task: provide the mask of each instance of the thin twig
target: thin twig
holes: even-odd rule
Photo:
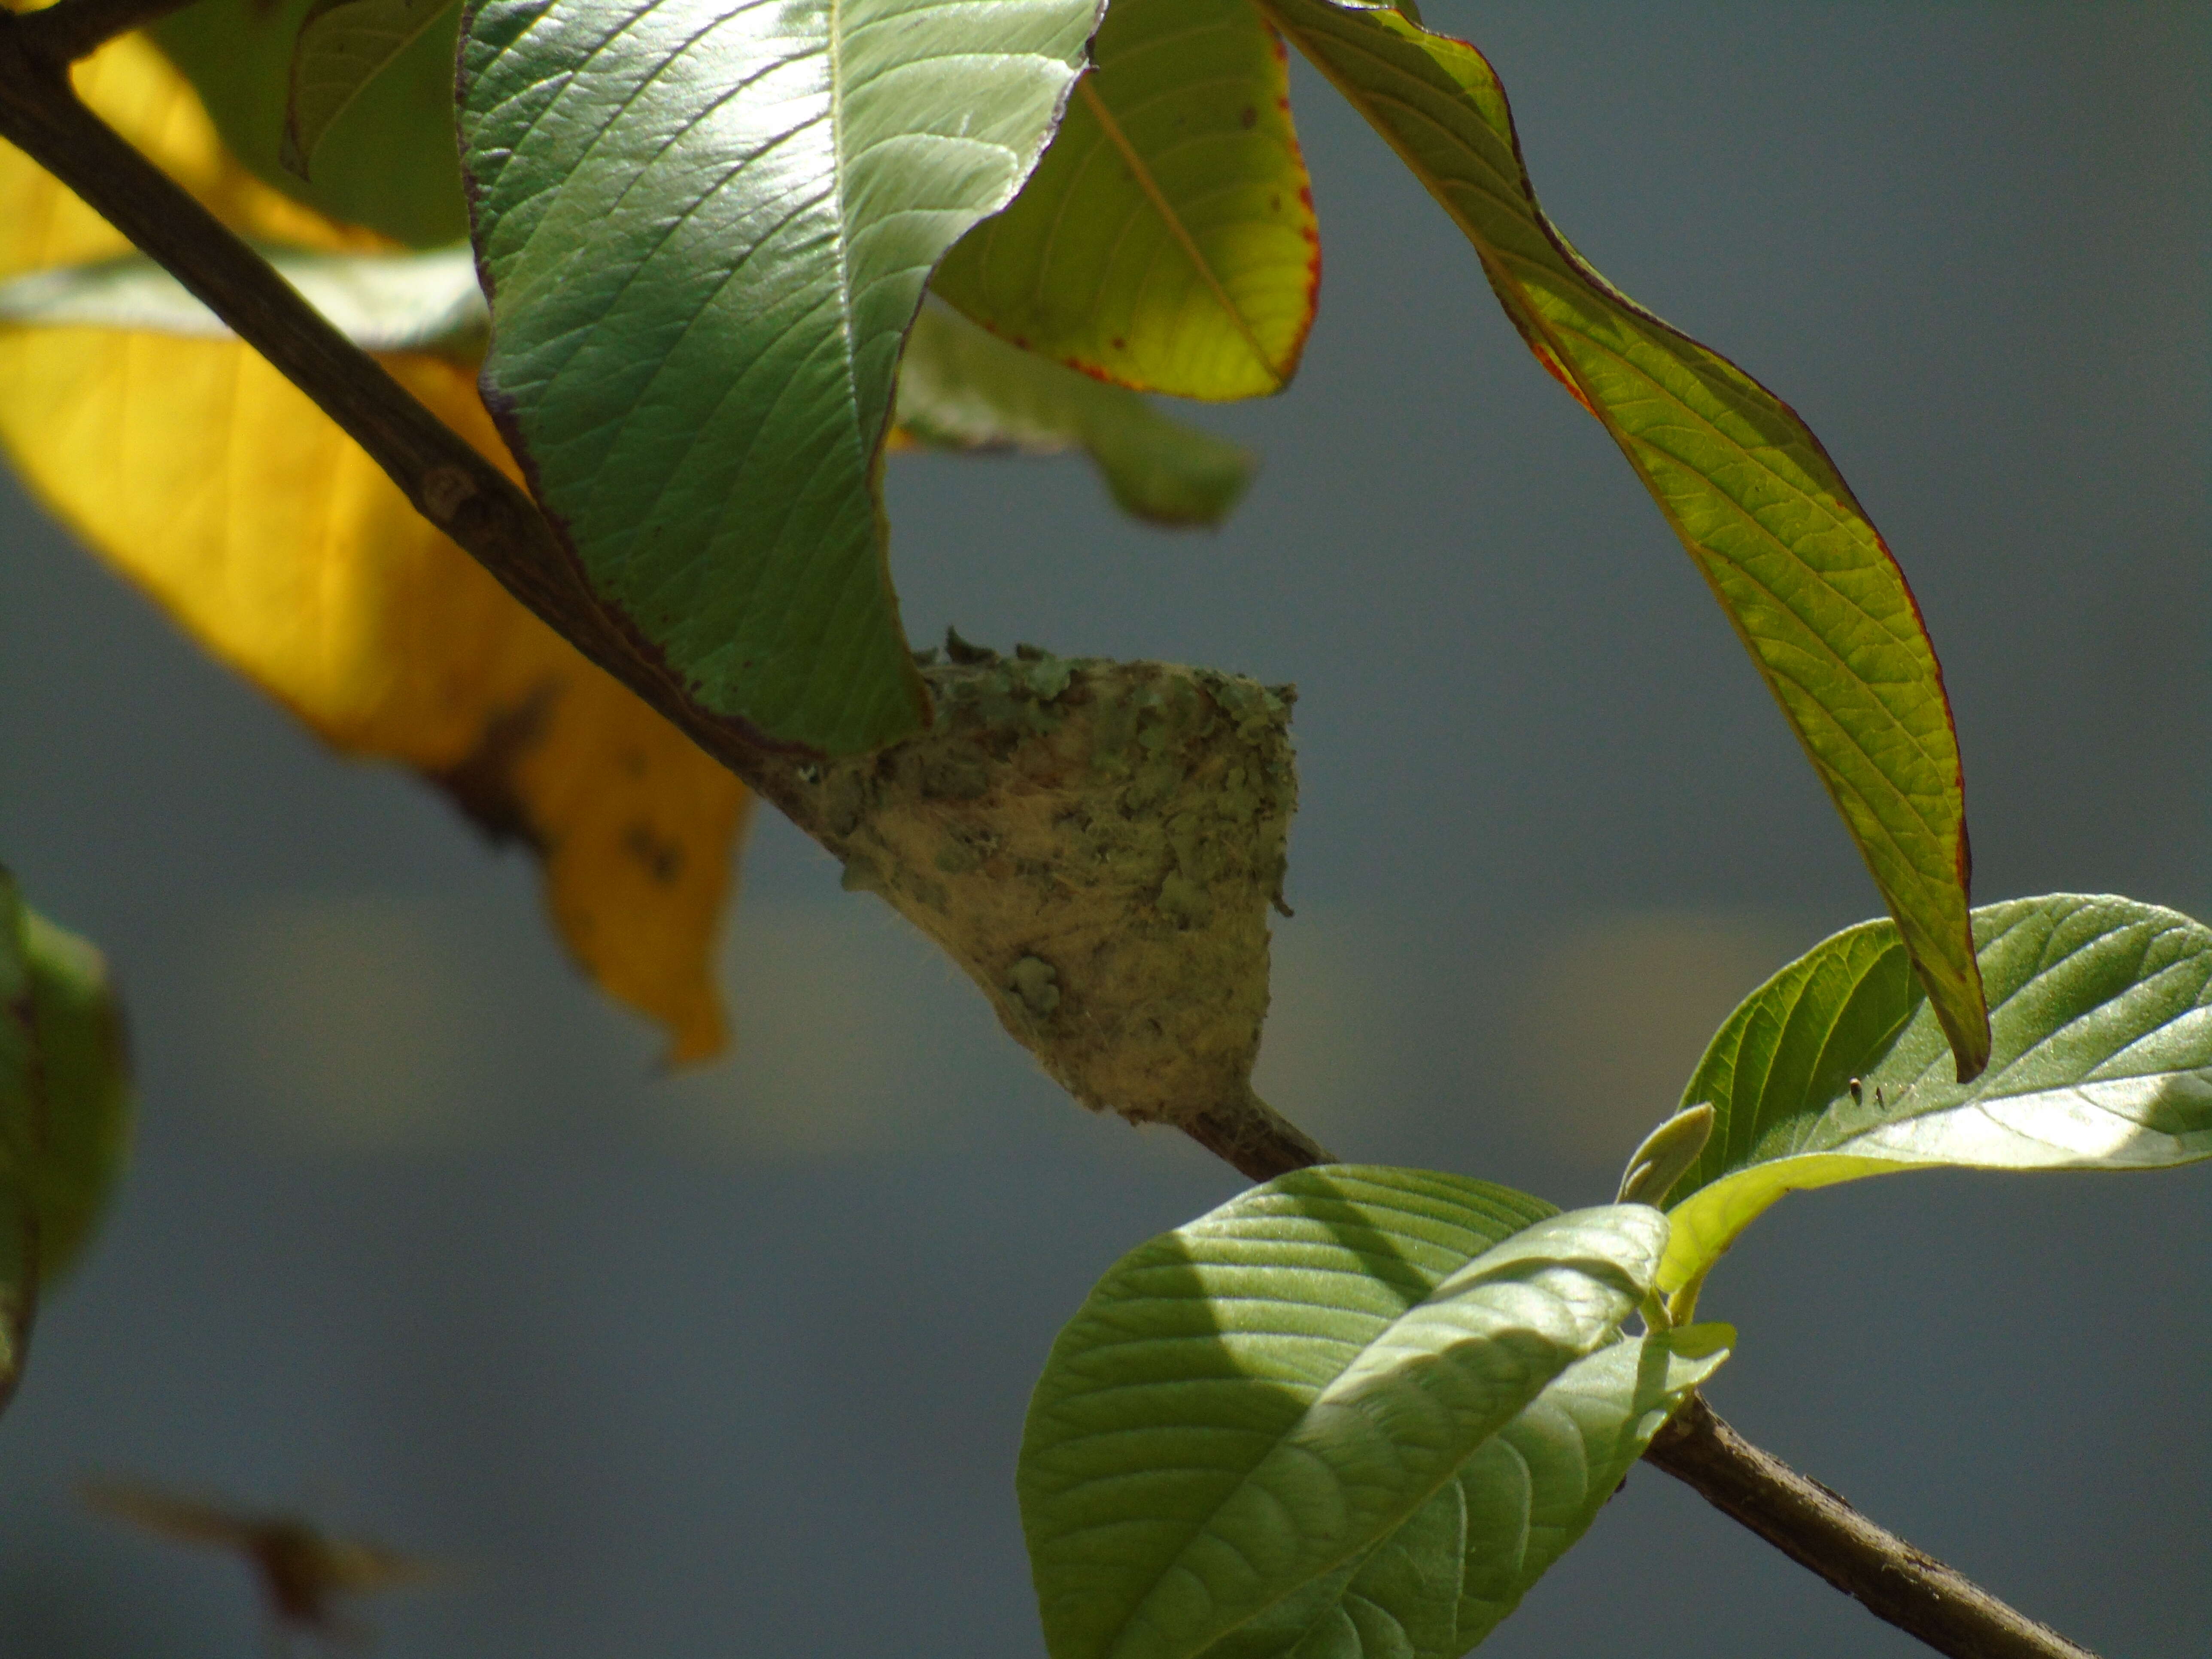
[[[31,53],[51,63],[65,64],[90,54],[109,40],[153,23],[190,3],[191,0],[59,0],[58,3],[21,17],[23,35]]]
[[[1263,1182],[1290,1171],[1336,1161],[1332,1153],[1247,1090],[1242,1100],[1231,1103],[1228,1108],[1201,1109],[1182,1118],[1177,1124],[1183,1133],[1252,1181]]]
[[[805,757],[779,752],[696,704],[644,648],[610,618],[532,501],[326,322],[252,251],[76,100],[68,86],[58,28],[35,45],[28,18],[0,12],[0,136],[31,155],[177,277],[359,442],[426,517],[480,562],[510,593],[811,834],[823,839],[815,801],[795,781]],[[1741,1523],[1890,1622],[1955,1659],[2094,1659],[1854,1511],[1842,1499],[1745,1443],[1696,1398],[1655,1441],[1646,1456]],[[1197,1111],[1182,1127],[1250,1179],[1260,1180],[1325,1160],[1312,1139],[1255,1101]],[[85,18],[125,16],[131,0],[65,0]]]
[[[1952,1569],[1866,1518],[1838,1494],[1748,1443],[1696,1395],[1654,1439],[1645,1459],[1694,1488],[1712,1504],[1888,1622],[1956,1659],[2095,1659],[2094,1654],[2020,1613]]]

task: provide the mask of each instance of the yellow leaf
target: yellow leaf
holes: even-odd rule
[[[408,763],[444,787],[489,834],[527,841],[543,859],[549,907],[572,952],[603,989],[668,1026],[673,1060],[700,1060],[722,1046],[725,1028],[713,978],[714,939],[749,796],[730,775],[508,596],[476,562],[423,521],[368,456],[258,355],[240,343],[82,328],[0,329],[0,441],[46,504],[220,658],[284,702],[339,750]],[[375,238],[322,219],[258,184],[225,155],[191,93],[151,48],[134,37],[106,49],[77,71],[87,100],[235,228],[254,237],[318,246],[375,246]],[[0,146],[0,273],[119,253],[122,239],[24,156]],[[466,368],[437,357],[392,356],[385,366],[450,426],[512,472]]]

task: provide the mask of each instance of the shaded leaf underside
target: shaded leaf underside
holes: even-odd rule
[[[474,362],[481,355],[489,323],[467,249],[455,248],[425,253],[342,253],[270,246],[259,250],[273,268],[351,343],[370,352],[429,352]],[[205,339],[234,339],[233,331],[164,268],[141,253],[109,259],[45,267],[0,283],[0,324],[94,327]]]
[[[1204,1659],[1455,1659],[1482,1641],[1514,1611],[1528,1589],[1583,1536],[1664,1421],[1727,1359],[1735,1334],[1726,1326],[1704,1325],[1611,1344],[1560,1373],[1391,1535],[1364,1556],[1289,1597],[1206,1650]]]
[[[1167,416],[1139,394],[1098,381],[1002,343],[940,305],[932,304],[919,315],[902,363],[896,402],[897,442],[955,450],[1006,448],[1035,454],[1081,449],[1094,460],[1121,508],[1138,517],[1165,526],[1218,526],[1242,498],[1256,469],[1254,455],[1238,446]]]
[[[440,9],[342,108],[332,108],[316,149],[312,180],[285,163],[295,51],[303,22],[322,0],[200,0],[154,23],[149,35],[197,90],[229,153],[258,180],[319,212],[418,248],[446,245],[466,237],[467,220],[457,156],[453,81],[458,8]]]
[[[434,29],[449,30],[459,0],[313,0],[301,21],[291,59],[280,156],[283,166],[305,180],[313,178],[314,155],[337,120],[356,104],[372,82],[405,57],[410,48]]]

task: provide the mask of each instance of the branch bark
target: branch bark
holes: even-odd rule
[[[848,885],[887,885],[871,854],[894,850],[895,836],[868,840],[853,799],[862,785],[896,791],[927,764],[901,769],[898,751],[835,767],[761,744],[736,724],[708,713],[599,605],[582,571],[528,496],[407,393],[375,361],[338,334],[264,261],[76,100],[68,85],[68,64],[113,30],[171,9],[161,0],[65,0],[62,6],[21,18],[0,9],[0,136],[33,156],[179,279],[358,441],[424,516],[479,561],[509,592],[847,864]],[[1866,1519],[1834,1494],[1744,1442],[1697,1398],[1655,1440],[1647,1458],[1883,1619],[1955,1659],[2095,1659]],[[1161,1116],[1255,1182],[1330,1160],[1324,1149],[1243,1088],[1219,1085]],[[1036,1001],[1026,1012],[972,961],[963,959],[1014,1035],[1033,1048]],[[959,672],[942,671],[932,681],[941,708],[958,699]],[[948,946],[925,908],[908,908],[894,890],[884,895]]]
[[[1882,1619],[1956,1659],[2094,1659],[2094,1655],[2019,1612],[1946,1565],[1869,1520],[1837,1493],[1748,1443],[1694,1395],[1683,1410],[1656,1435],[1644,1458],[1697,1491],[1714,1505]]]

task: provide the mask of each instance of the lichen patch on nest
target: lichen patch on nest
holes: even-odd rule
[[[1247,1111],[1267,1114],[1249,1087],[1268,1000],[1268,906],[1280,904],[1296,785],[1288,726],[1293,691],[1199,668],[1055,657],[1030,647],[1007,659],[961,641],[952,663],[927,668],[937,717],[928,732],[872,757],[792,770],[788,790],[845,869],[844,885],[878,892],[936,940],[984,990],[1003,1024],[1080,1101],[1139,1121],[1222,1124]]]

